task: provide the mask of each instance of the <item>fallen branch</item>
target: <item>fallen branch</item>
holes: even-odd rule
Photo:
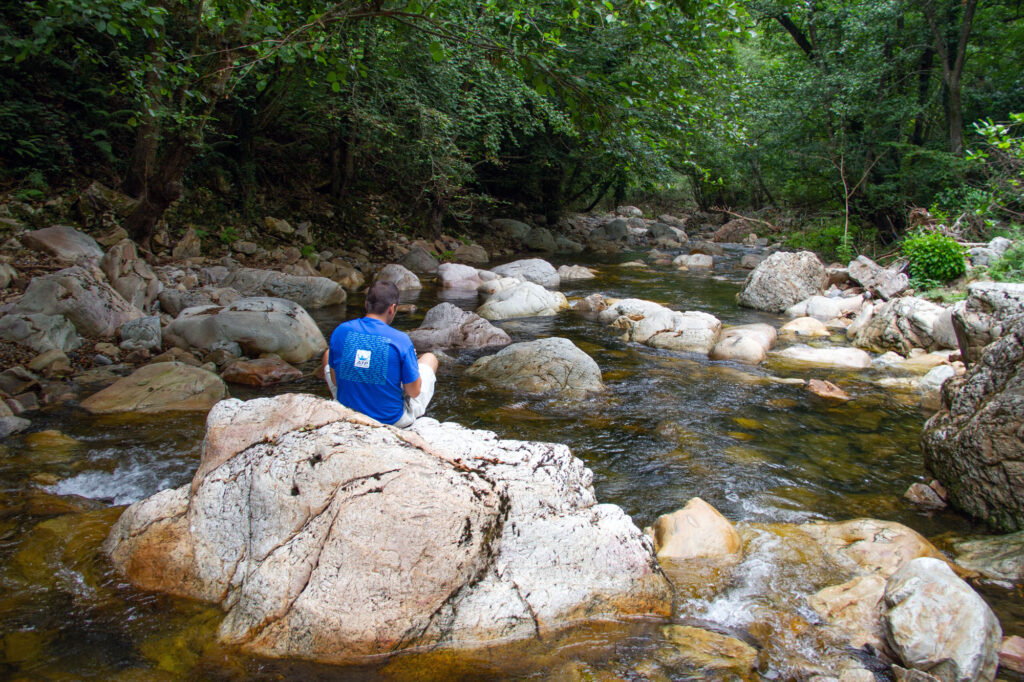
[[[728,214],[738,218],[753,222],[764,224],[770,228],[772,232],[778,232],[782,229],[767,221],[750,217],[731,211],[723,207],[713,206],[712,205],[711,210]]]

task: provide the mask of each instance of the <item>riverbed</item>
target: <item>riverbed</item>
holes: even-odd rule
[[[953,511],[923,512],[902,498],[904,490],[923,475],[918,439],[925,417],[916,394],[879,387],[880,371],[801,370],[771,362],[751,367],[622,342],[613,330],[568,311],[553,317],[516,319],[499,323],[516,342],[551,336],[567,337],[598,361],[608,390],[586,399],[532,398],[498,391],[464,375],[480,351],[458,353],[442,369],[429,416],[499,433],[504,438],[563,442],[593,470],[598,500],[620,505],[641,528],[699,495],[741,528],[746,558],[715,590],[687,587],[678,597],[673,619],[749,640],[766,619],[780,633],[791,622],[815,623],[805,595],[830,583],[831,576],[788,562],[785,538],[771,531],[771,524],[870,517],[901,522],[932,539],[987,532]],[[111,570],[98,548],[121,506],[190,480],[198,464],[204,416],[171,414],[95,417],[67,405],[40,413],[31,430],[57,429],[67,440],[17,435],[0,446],[0,524],[2,656],[0,674],[28,679],[443,679],[522,678],[545,679],[680,679],[718,677],[718,673],[698,668],[667,673],[650,663],[662,641],[658,623],[595,623],[572,628],[553,641],[523,643],[471,653],[419,653],[347,668],[251,658],[215,644],[220,611],[213,607],[135,590]],[[652,300],[675,309],[708,311],[727,325],[761,322],[782,326],[784,318],[737,307],[735,297],[747,272],[734,268],[743,251],[734,248],[712,273],[681,273],[670,267],[622,267],[638,254],[580,261],[598,269],[598,279],[564,283],[560,290],[572,299],[595,293]],[[816,667],[826,669],[834,652],[807,627],[775,650],[761,652],[758,669],[763,679],[785,679]],[[402,298],[417,308],[396,318],[395,327],[413,329],[431,306],[444,299],[469,310],[479,306],[477,295],[454,295],[428,287]],[[982,590],[1008,635],[1024,635],[1024,594],[992,586]],[[298,390],[328,396],[309,365],[303,380],[267,390],[230,387],[240,399]],[[826,403],[789,379],[831,379],[853,397],[844,404]],[[356,297],[347,306],[311,311],[326,335],[341,320],[360,314],[362,300]]]

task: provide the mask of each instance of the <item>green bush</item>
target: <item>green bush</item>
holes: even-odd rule
[[[865,229],[855,224],[851,224],[844,240],[844,229],[841,223],[822,221],[805,227],[799,232],[792,233],[786,236],[785,243],[788,248],[802,250],[809,250],[819,253],[825,260],[847,262],[856,256],[858,252],[857,245],[874,240],[875,232],[872,228]]]
[[[993,280],[1003,282],[1024,282],[1024,241],[1018,241],[1012,246],[996,261],[989,267],[988,274]]]
[[[911,277],[917,280],[945,283],[965,274],[964,248],[953,239],[937,232],[921,232],[905,238],[902,247],[903,254],[909,259]]]

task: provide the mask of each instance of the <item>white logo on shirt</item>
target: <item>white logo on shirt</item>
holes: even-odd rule
[[[371,351],[367,350],[356,350],[354,365],[357,368],[370,368]]]

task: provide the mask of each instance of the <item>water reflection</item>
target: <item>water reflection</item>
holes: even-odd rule
[[[621,505],[641,527],[699,495],[742,526],[748,555],[733,576],[713,576],[727,588],[715,597],[699,585],[680,602],[676,620],[709,625],[736,637],[757,639],[758,621],[770,618],[757,602],[766,589],[777,603],[772,612],[790,614],[788,650],[819,667],[831,656],[821,642],[804,634],[812,617],[801,600],[825,578],[811,569],[788,574],[778,560],[786,539],[749,524],[874,516],[903,522],[927,535],[979,530],[952,512],[923,513],[902,500],[902,493],[922,472],[917,440],[924,417],[915,404],[872,383],[872,374],[739,366],[625,343],[612,331],[569,311],[550,317],[499,322],[515,341],[555,335],[568,337],[598,361],[608,391],[579,401],[500,392],[465,376],[464,369],[485,351],[462,352],[441,378],[429,416],[495,431],[503,437],[564,442],[593,469],[598,499]],[[463,679],[635,677],[663,641],[659,623],[594,624],[569,630],[555,642],[521,644],[471,653],[412,654],[370,666],[339,669],[296,662],[255,659],[222,649],[214,639],[221,612],[207,606],[135,591],[111,571],[96,549],[119,510],[112,508],[189,481],[197,466],[204,417],[175,414],[94,418],[69,407],[44,412],[33,420],[33,430],[59,429],[68,439],[13,437],[0,450],[0,583],[8,596],[0,599],[4,655],[0,671],[49,677],[273,679],[299,677],[306,679]],[[601,271],[598,279],[566,283],[561,290],[571,299],[599,292],[608,297],[646,297],[677,309],[710,311],[728,324],[782,323],[779,317],[736,307],[735,298],[745,273],[680,273],[671,268],[625,268],[590,260]],[[401,299],[417,308],[396,318],[398,328],[414,329],[430,306],[442,299],[471,311],[480,301],[464,292],[438,292],[430,285]],[[1024,596],[993,590],[987,594],[1009,634],[1024,634]],[[783,378],[838,380],[854,399],[838,407],[815,398],[801,386],[779,382]],[[362,314],[358,295],[346,305],[313,312],[326,335],[345,318]],[[673,679],[729,677],[684,666],[651,672]],[[275,391],[308,391],[326,397],[327,389],[310,375]],[[789,664],[780,649],[768,653],[766,675],[786,677]],[[266,390],[232,387],[233,395],[245,399],[267,394]],[[717,262],[734,263],[744,251],[735,249]]]

